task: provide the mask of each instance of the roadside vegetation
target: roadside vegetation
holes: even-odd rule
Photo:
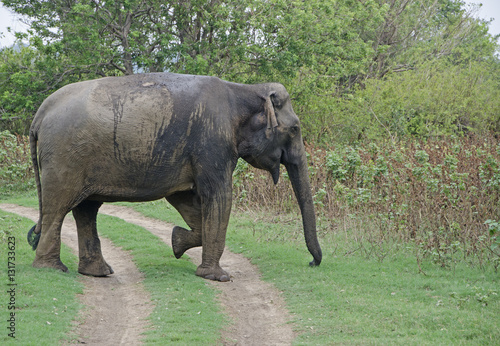
[[[425,257],[441,267],[452,269],[459,261],[480,269],[491,267],[497,272],[500,264],[500,194],[500,142],[494,138],[480,138],[472,136],[468,138],[451,138],[444,140],[409,141],[378,143],[365,143],[353,146],[335,146],[325,149],[309,147],[310,174],[321,235],[327,237],[336,234],[342,234],[351,247],[348,251],[383,261],[387,256],[409,246],[413,251],[408,255],[415,258],[418,266]],[[288,213],[297,210],[291,186],[284,171],[281,181],[276,188],[268,188],[273,183],[267,175],[240,160],[234,176],[236,207],[245,210],[267,209],[270,214]]]
[[[36,188],[33,177],[33,170],[30,158],[29,143],[27,137],[20,135],[15,135],[6,130],[0,132],[0,199],[6,195],[17,194],[28,191]]]

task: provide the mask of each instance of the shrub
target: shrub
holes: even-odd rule
[[[7,131],[0,132],[0,195],[11,194],[15,192],[23,191],[34,187],[33,175],[31,167],[29,144],[27,137],[21,136],[16,136]]]
[[[466,65],[451,65],[437,61],[430,61],[403,72],[389,74],[382,78],[367,79],[348,93],[340,94],[313,96],[307,101],[317,106],[312,110],[297,102],[294,105],[300,116],[306,138],[316,143],[331,143],[332,139],[337,143],[356,143],[362,140],[378,141],[384,139],[395,141],[410,137],[418,139],[440,139],[453,135],[467,135],[471,133],[482,135],[500,131],[500,92],[498,77],[498,64],[491,64],[484,62],[472,62]]]
[[[365,251],[366,255],[378,255],[382,259],[391,248],[399,248],[399,244],[413,244],[417,258],[430,257],[439,265],[449,267],[459,260],[465,260],[473,264],[482,266],[488,263],[498,263],[498,252],[492,252],[498,233],[488,231],[485,220],[500,220],[500,142],[493,137],[482,139],[473,136],[450,140],[409,141],[376,145],[372,143],[356,146],[338,146],[327,150],[308,147],[311,179],[317,213],[322,220],[328,220],[319,231],[323,234],[347,230],[354,246]],[[270,179],[246,179],[241,173],[235,191],[237,206],[268,206],[280,212],[296,211],[291,187],[288,181],[281,181],[276,188],[269,188]],[[246,166],[248,176],[261,174]]]

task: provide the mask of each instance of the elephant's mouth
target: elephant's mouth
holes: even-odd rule
[[[280,164],[282,160],[283,152],[281,151],[277,158],[267,157],[263,160],[262,158],[251,156],[246,156],[242,157],[243,159],[255,168],[262,169],[267,171],[271,174],[274,184],[277,184],[279,180],[280,170]]]

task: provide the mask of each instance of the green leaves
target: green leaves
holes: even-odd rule
[[[7,71],[0,78],[0,95],[4,95],[3,117],[30,117],[43,99],[54,90],[73,81],[113,75],[164,71],[213,75],[235,82],[252,83],[275,81],[283,83],[291,94],[295,110],[301,119],[304,136],[308,142],[328,143],[333,139],[339,143],[411,136],[424,138],[464,134],[471,131],[481,133],[500,130],[500,72],[496,41],[487,32],[488,22],[473,17],[461,0],[324,0],[294,1],[277,0],[207,1],[197,0],[171,1],[112,0],[54,1],[7,0],[4,5],[24,16],[30,23],[29,48],[1,52],[0,70]],[[10,100],[13,93],[20,96]]]
[[[9,131],[0,131],[0,196],[9,194],[15,192],[17,193],[28,188],[33,188],[31,163],[28,159],[29,155],[29,144],[26,138],[13,136]]]

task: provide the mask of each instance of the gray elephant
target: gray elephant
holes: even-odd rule
[[[33,267],[48,267],[68,271],[60,259],[61,225],[66,214],[72,210],[77,226],[79,249],[79,272],[86,275],[105,276],[114,272],[103,258],[96,227],[96,215],[103,202],[128,201],[150,201],[164,198],[178,210],[191,230],[175,227],[172,236],[173,252],[178,259],[188,248],[202,246],[202,262],[195,274],[211,280],[228,281],[230,277],[218,264],[223,251],[232,202],[232,174],[239,157],[255,167],[269,171],[277,184],[280,164],[285,165],[301,210],[307,247],[314,258],[310,265],[320,265],[322,254],[316,233],[315,216],[299,119],[293,111],[289,95],[283,85],[275,83],[248,85],[227,82],[215,77],[159,73],[111,77],[67,85],[48,97],[35,115],[30,131],[31,152],[39,199],[40,219],[28,234],[28,240],[36,251]]]

